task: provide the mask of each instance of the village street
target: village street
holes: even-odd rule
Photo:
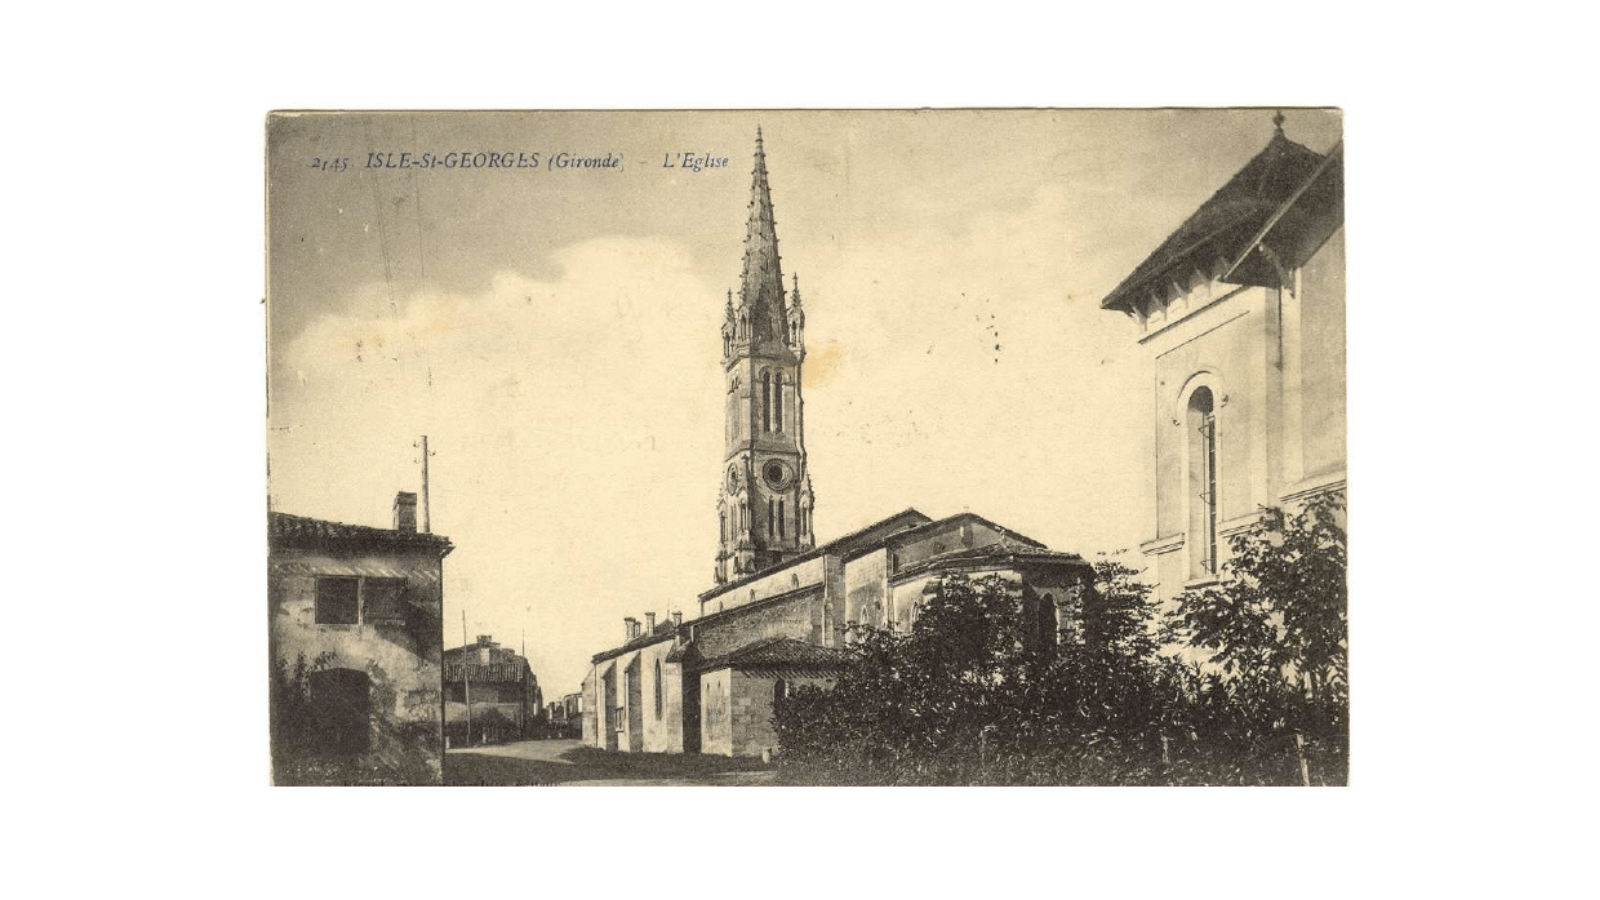
[[[542,786],[729,786],[774,784],[777,773],[757,760],[695,755],[607,753],[582,746],[578,740],[532,740],[505,744],[447,750],[444,762],[445,784],[461,786],[527,785]]]

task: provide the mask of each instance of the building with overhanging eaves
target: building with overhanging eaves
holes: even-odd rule
[[[1164,600],[1215,580],[1228,553],[1228,537],[1256,523],[1261,507],[1293,505],[1311,496],[1346,489],[1345,318],[1342,142],[1320,153],[1287,138],[1280,113],[1268,144],[1180,225],[1101,302],[1135,320],[1153,362],[1155,407],[1154,519],[1141,550],[1155,561],[1157,595]]]
[[[622,644],[595,655],[583,685],[583,739],[589,746],[625,752],[698,752],[753,756],[778,749],[772,714],[797,685],[831,685],[851,659],[850,626],[911,629],[928,585],[949,574],[998,575],[1019,584],[1038,640],[1057,640],[1063,621],[1093,584],[1093,567],[1074,554],[1052,551],[1039,542],[969,512],[937,520],[911,508],[819,546],[812,529],[813,496],[804,437],[803,366],[805,358],[805,320],[797,277],[789,291],[784,289],[764,148],[759,129],[738,297],[730,290],[724,312],[721,364],[725,403],[725,451],[717,493],[718,545],[711,588],[697,596],[695,619],[626,618]]]
[[[397,494],[392,529],[353,525],[276,512],[269,512],[268,598],[273,765],[276,783],[361,780],[385,783],[438,783],[443,752],[441,690],[442,563],[454,547],[446,537],[416,530],[416,494]]]
[[[499,645],[488,635],[480,635],[473,644],[444,651],[443,679],[445,725],[449,745],[453,747],[531,738],[543,720],[543,698],[538,682],[525,656]]]

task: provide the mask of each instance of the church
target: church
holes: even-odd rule
[[[812,528],[814,499],[804,439],[805,316],[797,276],[785,291],[763,140],[758,128],[742,270],[736,297],[730,289],[723,314],[720,367],[725,398],[725,450],[716,503],[718,537],[711,586],[685,607],[698,610],[693,619],[627,618],[620,645],[594,655],[583,683],[583,741],[588,746],[622,752],[696,752],[733,756],[765,755],[777,751],[773,712],[797,685],[830,686],[851,659],[848,644],[851,624],[906,631],[915,623],[926,586],[950,574],[999,575],[1023,587],[1040,640],[1054,640],[1092,587],[1093,569],[1081,556],[1060,552],[973,513],[935,519],[912,507],[843,536],[819,544]]]

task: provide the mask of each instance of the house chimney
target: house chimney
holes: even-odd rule
[[[394,503],[394,530],[414,534],[417,530],[416,510],[417,496],[414,492],[397,492]]]
[[[682,611],[675,611],[671,614],[674,621],[674,628],[682,628]]]
[[[479,635],[477,638],[477,645],[483,647],[492,646],[492,635]]]
[[[630,641],[634,639],[638,636],[638,620],[632,617],[625,617],[625,641]]]
[[[656,613],[653,611],[645,613],[645,634],[654,636],[656,625]]]
[[[671,613],[674,626],[674,646],[680,648],[684,645],[684,638],[682,624],[682,615],[681,611],[675,611]]]

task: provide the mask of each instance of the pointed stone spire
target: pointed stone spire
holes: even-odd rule
[[[758,125],[752,188],[752,198],[750,203],[740,293],[741,306],[748,311],[753,342],[773,339],[784,334],[785,315],[779,254],[761,131]]]
[[[1277,110],[1273,118],[1273,122],[1275,127],[1275,135],[1284,135],[1284,124],[1286,119],[1281,110]]]
[[[792,275],[793,285],[788,300],[786,337],[791,351],[803,360],[804,356],[804,348],[803,333],[805,320],[798,281],[797,273]]]

